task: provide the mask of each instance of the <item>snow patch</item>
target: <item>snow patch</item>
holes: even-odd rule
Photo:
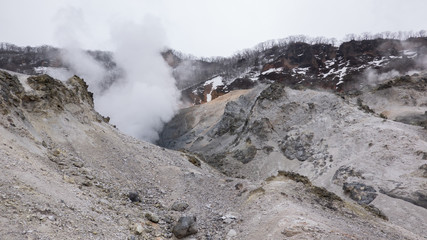
[[[350,62],[348,61],[339,64],[339,68],[337,69],[332,69],[327,73],[322,75],[324,76],[321,77],[325,78],[331,75],[334,75],[339,77],[339,82],[336,84],[338,85],[343,83],[343,78],[347,75],[347,71],[349,68]],[[343,66],[344,65],[346,66]]]
[[[205,82],[204,85],[205,86],[212,84],[212,89],[216,89],[219,86],[223,85],[223,81],[222,83],[223,78],[221,76],[217,76],[212,79]]]
[[[269,69],[261,73],[263,75],[264,75],[275,72],[282,72],[283,70],[283,68],[272,68],[270,69]]]
[[[329,68],[335,64],[335,61],[333,60],[329,60],[325,61],[325,63],[326,66],[324,67]]]
[[[212,99],[212,95],[213,90],[216,90],[218,86],[220,86],[224,85],[223,82],[223,78],[220,76],[218,76],[214,78],[205,82],[204,86],[212,85],[211,90],[209,94],[207,94],[207,102],[210,102]]]
[[[367,63],[370,65],[372,65],[377,67],[381,66],[388,61],[386,58],[382,57],[381,59],[372,61]]]
[[[348,67],[346,67],[348,66],[344,67],[338,70],[337,73],[338,75],[339,73],[339,82],[342,82],[344,77],[345,76],[346,76]]]
[[[406,57],[410,58],[414,58],[418,55],[417,52],[416,52],[409,50],[404,50],[403,53]]]
[[[330,71],[328,73],[324,74],[319,74],[324,76],[322,77],[325,78],[329,76],[330,75],[334,74],[335,73],[335,69],[330,69]]]
[[[304,75],[306,74],[310,67],[305,67],[307,68],[294,68],[292,69],[293,73],[297,74]]]
[[[356,69],[359,70],[360,70],[369,66],[364,64],[360,66]]]

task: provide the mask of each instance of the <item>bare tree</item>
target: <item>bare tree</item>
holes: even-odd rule
[[[351,41],[356,40],[356,34],[350,33],[352,34],[346,34],[344,40],[345,41]]]

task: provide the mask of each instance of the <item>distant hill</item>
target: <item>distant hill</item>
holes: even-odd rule
[[[232,90],[250,88],[261,82],[282,82],[290,86],[319,87],[336,91],[354,91],[360,87],[360,82],[364,81],[373,75],[383,76],[404,74],[425,69],[427,60],[427,37],[411,37],[405,40],[399,40],[391,38],[378,38],[370,39],[366,36],[360,40],[351,40],[336,46],[334,41],[322,38],[309,40],[303,37],[292,37],[286,39],[261,43],[252,49],[243,50],[229,57],[199,58],[181,53],[171,49],[161,52],[162,56],[172,69],[172,73],[185,101],[194,104],[200,104],[216,98]],[[45,74],[47,68],[70,68],[61,59],[61,49],[48,46],[34,47],[19,47],[12,44],[2,43],[0,47],[0,68],[26,74]],[[86,51],[109,70],[116,70],[113,53],[100,51]],[[120,76],[120,71],[116,71],[105,80],[110,83]],[[215,77],[217,79],[215,85],[210,84]]]

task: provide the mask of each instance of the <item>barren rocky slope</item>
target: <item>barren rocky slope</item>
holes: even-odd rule
[[[0,71],[0,172],[0,239],[166,239],[180,237],[188,239],[423,239],[425,232],[424,208],[380,194],[376,199],[378,208],[392,205],[379,204],[390,199],[404,212],[413,214],[413,219],[401,218],[413,227],[408,226],[394,219],[384,207],[385,216],[374,206],[361,206],[317,186],[322,180],[309,175],[314,184],[306,177],[290,172],[280,171],[279,161],[275,161],[276,168],[266,166],[254,171],[250,169],[262,162],[259,156],[274,158],[280,154],[276,147],[257,150],[254,159],[245,165],[240,160],[235,163],[248,167],[235,168],[238,173],[224,174],[202,161],[193,153],[173,151],[131,138],[122,134],[103,117],[94,111],[92,98],[83,80],[75,76],[64,83],[44,75],[33,77],[23,76],[18,77]],[[329,101],[344,107],[344,101],[331,94],[286,89],[286,98],[303,94],[320,99],[314,102],[314,111],[320,111],[328,106],[319,103]],[[238,124],[235,132],[242,132],[234,148],[236,158],[249,156],[245,150],[259,145],[263,136],[247,138]],[[409,156],[415,156],[411,152],[426,146],[419,128],[391,122],[383,126],[404,127],[409,131],[408,136],[418,136],[408,151]],[[316,149],[326,149],[335,161],[318,169],[328,176],[339,158],[337,146],[319,145]],[[247,96],[257,96],[263,89],[235,93],[237,103]],[[270,93],[259,104],[270,104],[273,109],[276,94]],[[367,114],[361,114],[369,122],[360,124],[383,124],[381,119],[374,118]],[[404,183],[406,178],[421,179],[412,183],[417,190],[423,179],[416,174],[401,178]],[[228,99],[217,105],[213,102],[202,106],[222,109]],[[355,114],[342,119],[342,125],[347,121],[358,121]],[[235,121],[231,119],[221,129],[234,128]],[[383,151],[383,144],[375,142],[372,148]],[[208,146],[207,138],[199,141],[199,146]],[[220,132],[222,139],[229,141],[227,132]],[[361,173],[368,180],[377,179],[372,175]],[[257,126],[268,129],[270,124],[262,122]],[[314,158],[304,163],[314,168]],[[300,161],[281,159],[298,166]],[[422,156],[417,156],[413,161],[420,165]],[[344,181],[345,175],[339,175],[336,180]],[[415,170],[415,164],[408,167],[408,171]],[[191,216],[183,221],[177,221],[183,216]],[[246,179],[235,177],[247,173]],[[195,215],[197,226],[191,225]],[[393,137],[393,131],[383,127]],[[311,141],[316,141],[319,136],[314,135]],[[258,110],[252,107],[251,115]],[[347,141],[359,141],[357,137]],[[226,106],[232,108],[233,101]],[[392,151],[394,144],[388,143]],[[179,232],[178,225],[185,230]],[[310,112],[310,104],[305,111]],[[259,110],[267,108],[260,105]],[[212,143],[219,143],[213,138]],[[186,221],[189,226],[182,226]],[[290,170],[298,171],[297,167]]]
[[[291,89],[281,84],[261,85],[249,90],[240,90],[220,97],[209,103],[182,110],[164,129],[160,144],[173,149],[184,149],[198,154],[207,162],[228,176],[257,181],[271,177],[282,171],[298,173],[308,177],[316,186],[323,187],[346,200],[378,210],[388,218],[389,222],[416,234],[421,238],[427,236],[427,180],[426,176],[427,143],[426,120],[427,74],[416,74],[387,80],[377,86],[369,86],[352,94],[337,94],[323,90]]]

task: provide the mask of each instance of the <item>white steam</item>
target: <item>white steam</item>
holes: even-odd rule
[[[74,74],[84,77],[88,82],[90,87],[90,91],[92,91],[96,96],[100,94],[101,90],[100,86],[104,78],[106,73],[106,69],[98,62],[94,59],[86,52],[80,49],[76,48],[66,48],[62,51],[61,56],[65,64],[74,70]]]
[[[371,68],[367,68],[363,73],[363,77],[365,84],[369,85],[370,86],[374,86],[382,83],[386,80],[389,80],[393,78],[401,75],[398,71],[394,70],[392,70],[388,72],[382,73],[380,73],[376,70]]]
[[[74,44],[70,46],[62,41],[65,49],[62,55],[63,61],[71,68],[72,72],[84,78],[89,86],[89,90],[93,92],[96,110],[102,114],[111,118],[111,123],[116,125],[123,132],[138,138],[149,141],[154,141],[158,139],[158,133],[162,128],[164,123],[169,121],[174,115],[178,109],[180,94],[176,86],[170,70],[160,53],[164,46],[165,35],[158,21],[153,18],[146,18],[143,24],[128,23],[115,25],[111,30],[111,44],[114,48],[113,56],[116,63],[123,72],[121,77],[106,89],[102,84],[105,79],[107,73],[106,69],[88,54],[75,46],[79,46],[73,35],[67,34],[67,40]]]
[[[67,8],[59,11],[56,18],[58,22],[58,26],[55,31],[57,40],[63,49],[61,51],[61,59],[65,65],[69,66],[69,70],[65,69],[49,68],[45,72],[55,78],[65,80],[74,75],[83,76],[89,85],[89,90],[97,96],[101,93],[101,84],[105,77],[107,72],[105,68],[85,51],[81,47],[81,43],[79,40],[88,35],[83,26],[86,26],[82,12],[80,9],[72,8]]]
[[[422,69],[425,70],[427,69],[427,55],[423,55],[425,56],[421,56],[417,61],[417,66]]]
[[[180,95],[170,70],[160,53],[164,46],[163,40],[165,37],[158,23],[153,19],[147,19],[142,25],[131,23],[119,25],[112,32],[113,43],[116,47],[114,56],[116,62],[124,71],[124,78],[114,83],[105,93],[98,97],[95,103],[97,105],[100,112],[111,117],[113,123],[117,123],[118,127],[124,132],[139,138],[151,141],[158,140],[158,133],[161,129],[164,123],[170,120],[178,109]]]

